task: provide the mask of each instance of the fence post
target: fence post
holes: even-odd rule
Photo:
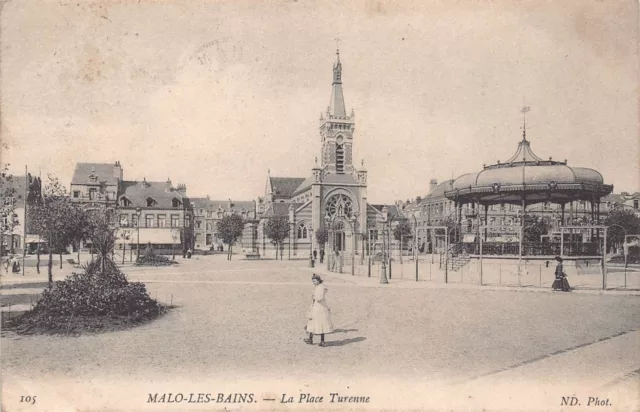
[[[542,269],[542,265],[539,265],[539,285],[541,288],[541,277]]]

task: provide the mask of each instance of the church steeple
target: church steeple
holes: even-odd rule
[[[337,49],[336,54],[336,61],[333,67],[333,76],[332,91],[331,98],[329,106],[329,114],[333,116],[346,117],[346,112],[342,87],[341,75],[342,73],[342,68],[340,60],[339,49]]]
[[[336,60],[333,66],[333,79],[331,97],[330,103],[325,116],[321,115],[320,120],[320,133],[322,145],[321,167],[330,173],[345,174],[349,174],[353,173],[354,169],[352,162],[353,138],[355,127],[355,117],[352,110],[351,115],[347,115],[344,100],[341,75],[342,75],[342,68],[338,49],[336,52]]]

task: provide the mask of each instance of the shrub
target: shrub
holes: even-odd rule
[[[148,248],[144,255],[143,255],[136,261],[135,266],[169,266],[173,264],[177,264],[177,262],[172,260],[165,256],[154,253],[152,249]]]
[[[103,273],[97,273],[97,266],[94,262],[86,267],[84,273],[74,274],[61,281],[57,281],[52,289],[46,290],[33,309],[13,321],[11,326],[21,333],[64,333],[110,329],[118,329],[155,318],[164,312],[164,308],[148,296],[144,283],[128,282],[125,275],[113,266]]]

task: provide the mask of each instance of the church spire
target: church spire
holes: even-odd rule
[[[344,117],[346,116],[346,112],[343,93],[342,86],[341,76],[342,68],[340,60],[339,51],[339,47],[336,52],[336,61],[333,67],[333,79],[331,99],[329,107],[329,111],[330,115],[335,116]]]

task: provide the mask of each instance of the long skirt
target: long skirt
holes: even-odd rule
[[[314,302],[309,310],[308,318],[309,318],[306,329],[308,333],[319,334],[324,334],[333,332],[334,328],[331,319],[331,315],[330,311],[328,307],[317,302]]]
[[[561,290],[566,292],[571,290],[569,289],[571,289],[568,281],[566,277],[562,277],[564,278],[556,278],[553,283],[552,285],[552,289],[557,290]]]

